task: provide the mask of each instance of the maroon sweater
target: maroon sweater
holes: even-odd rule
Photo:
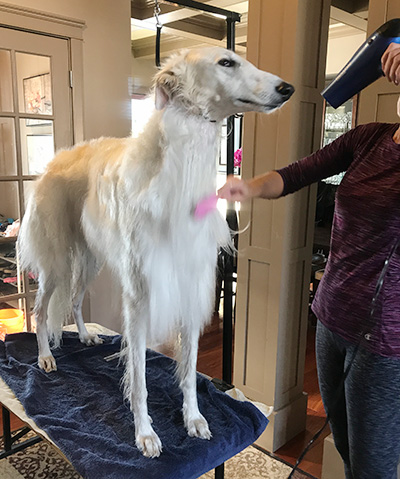
[[[373,123],[357,127],[310,156],[279,170],[284,182],[283,196],[294,192],[305,186],[343,171],[347,171],[337,191],[329,257],[322,280],[317,291],[312,308],[317,317],[324,325],[350,342],[358,342],[360,334],[364,333],[366,347],[377,354],[390,357],[400,357],[400,246],[391,260],[372,321],[370,317],[371,304],[379,276],[391,247],[400,237],[400,146],[393,141],[393,136],[399,125]]]

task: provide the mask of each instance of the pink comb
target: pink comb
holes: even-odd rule
[[[213,194],[207,197],[206,197],[199,201],[199,202],[196,206],[194,212],[194,217],[197,219],[201,219],[211,211],[215,209],[217,205],[218,196],[215,194]]]

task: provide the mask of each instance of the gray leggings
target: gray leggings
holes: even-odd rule
[[[346,479],[397,479],[397,467],[400,457],[400,359],[383,357],[369,352],[365,349],[360,347],[346,379],[344,389],[339,390],[344,371],[352,357],[356,347],[328,329],[318,321],[316,341],[316,351],[319,385],[325,409],[330,415],[330,424],[336,446],[344,462]]]

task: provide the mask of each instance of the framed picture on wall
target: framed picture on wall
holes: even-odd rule
[[[24,98],[25,110],[26,113],[37,114],[52,115],[52,109],[51,82],[50,73],[43,74],[23,79]]]

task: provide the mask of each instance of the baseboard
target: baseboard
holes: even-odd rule
[[[304,392],[291,403],[283,408],[272,413],[269,417],[270,422],[264,432],[256,442],[255,444],[268,451],[275,452],[298,434],[305,430],[306,426],[307,410],[307,394]]]

